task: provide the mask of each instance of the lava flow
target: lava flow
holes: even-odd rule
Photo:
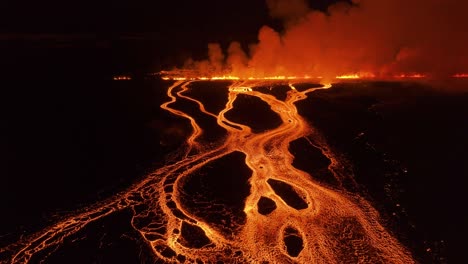
[[[292,167],[294,157],[289,151],[289,144],[293,141],[304,137],[322,152],[330,161],[329,170],[339,183],[352,176],[345,175],[344,165],[329,148],[316,130],[299,115],[295,103],[306,98],[308,94],[318,89],[328,89],[331,85],[302,90],[296,89],[294,83],[287,83],[290,88],[284,101],[255,89],[262,85],[277,85],[272,81],[237,80],[229,86],[228,101],[219,113],[209,112],[202,101],[196,99],[187,92],[197,81],[178,80],[167,89],[169,101],[161,105],[162,109],[189,120],[193,130],[186,142],[186,147],[180,152],[178,161],[158,169],[124,192],[90,207],[49,227],[42,231],[0,250],[0,255],[8,255],[11,263],[26,263],[38,257],[52,255],[65,241],[78,236],[78,232],[91,223],[122,210],[130,209],[132,213],[131,227],[140,234],[139,240],[145,243],[153,258],[162,262],[215,263],[220,261],[226,263],[414,263],[411,254],[381,225],[377,211],[358,194],[351,193],[340,187],[331,187],[314,180],[314,176]],[[213,201],[207,203],[205,208],[215,208],[220,215],[211,217],[203,209],[192,206],[197,197],[191,197],[185,186],[205,168],[235,155],[246,165],[248,177],[245,184],[249,187],[244,200],[238,202],[242,205],[236,214]],[[255,97],[268,105],[281,119],[281,125],[259,132],[247,125],[228,119],[229,112],[236,108],[235,102],[241,96]],[[192,113],[174,107],[180,101],[196,104],[198,113],[225,130],[225,135],[219,140],[208,145],[202,138],[206,132]],[[209,189],[205,192],[217,191]]]

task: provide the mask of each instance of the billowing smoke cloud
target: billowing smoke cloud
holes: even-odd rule
[[[208,43],[208,55],[209,59],[200,61],[194,61],[190,59],[185,62],[184,68],[189,69],[195,69],[200,72],[206,74],[215,74],[227,71],[226,70],[225,63],[225,57],[221,47],[218,43]]]
[[[241,76],[246,74],[246,69],[245,68],[248,63],[248,58],[244,51],[243,50],[240,43],[238,42],[232,42],[229,47],[228,50],[227,66],[230,71],[230,74],[238,76]]]
[[[341,2],[329,7],[327,12],[311,10],[303,0],[267,0],[271,15],[285,21],[285,30],[280,33],[267,26],[260,28],[257,44],[252,45],[247,58],[239,43],[234,43],[230,45],[225,61],[219,46],[210,44],[209,61],[194,63],[198,70],[219,74],[234,73],[242,76],[246,75],[257,76],[290,75],[333,76],[345,74],[370,72],[379,76],[388,76],[401,73],[424,73],[435,77],[450,75],[459,72],[468,71],[468,34],[466,30],[468,26],[468,1],[446,0],[354,0],[352,4]]]
[[[212,43],[208,45],[208,50],[209,60],[210,64],[215,72],[219,72],[222,71],[224,62],[224,55],[222,50],[219,44],[215,43]]]

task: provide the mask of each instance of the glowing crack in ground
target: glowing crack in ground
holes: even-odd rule
[[[0,253],[8,255],[10,263],[26,263],[36,254],[49,250],[51,255],[63,242],[65,238],[72,236],[89,224],[124,209],[132,209],[131,227],[141,235],[140,239],[151,248],[154,259],[164,262],[213,263],[220,261],[227,263],[414,263],[411,255],[380,223],[378,212],[359,195],[348,192],[343,188],[332,188],[314,180],[314,176],[292,167],[294,157],[288,150],[291,141],[305,137],[330,160],[329,170],[339,183],[351,177],[345,174],[343,166],[314,128],[299,116],[295,103],[306,98],[308,94],[318,89],[328,89],[330,85],[298,91],[292,83],[288,83],[290,89],[284,102],[273,96],[256,91],[255,87],[267,84],[273,85],[273,81],[234,81],[229,87],[228,100],[223,110],[218,113],[208,112],[201,101],[186,95],[194,81],[181,80],[172,84],[166,92],[170,99],[160,107],[175,115],[188,119],[193,129],[178,162],[161,167],[122,193],[98,203],[39,232],[1,249]],[[233,153],[243,153],[246,164],[251,171],[249,181],[250,191],[244,203],[245,221],[232,228],[230,234],[196,214],[181,201],[183,185],[187,178],[211,162],[218,160]],[[249,126],[229,120],[225,115],[232,109],[239,94],[246,94],[262,99],[281,119],[281,126],[259,133],[253,133]],[[199,111],[209,118],[216,119],[216,124],[227,131],[227,136],[217,144],[202,144],[199,139],[204,132],[192,115],[181,110],[171,107],[176,101],[182,99],[197,103]],[[191,235],[197,238],[190,241]]]

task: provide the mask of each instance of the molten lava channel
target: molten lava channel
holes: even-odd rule
[[[124,192],[87,208],[82,211],[60,221],[44,230],[2,249],[0,253],[9,254],[11,263],[25,263],[41,252],[52,254],[66,239],[74,236],[88,224],[125,209],[132,209],[131,227],[141,235],[139,239],[147,245],[154,259],[162,262],[213,263],[220,262],[229,263],[414,263],[411,255],[380,223],[379,215],[373,207],[357,194],[352,194],[339,187],[333,188],[318,181],[311,175],[292,166],[295,157],[289,152],[290,142],[304,138],[315,145],[329,161],[328,170],[338,184],[350,176],[344,174],[343,165],[326,144],[318,132],[299,115],[295,103],[306,98],[311,93],[318,89],[329,89],[331,85],[297,90],[292,79],[281,84],[287,95],[281,98],[262,92],[257,87],[280,85],[275,79],[249,80],[234,80],[229,87],[228,99],[223,109],[217,113],[208,111],[203,101],[187,94],[197,81],[184,79],[175,81],[167,90],[168,101],[162,104],[161,108],[190,122],[193,131],[186,141],[186,147],[180,151],[177,162],[161,167]],[[253,97],[268,105],[281,121],[276,127],[261,131],[254,131],[247,124],[229,119],[229,112],[235,109],[237,99],[246,95]],[[212,143],[202,136],[207,132],[195,116],[209,119],[224,131],[224,135]],[[224,191],[213,190],[213,186],[201,185],[197,177],[208,177],[223,184],[232,199],[224,201],[206,198]],[[230,171],[215,176],[209,175],[211,167],[220,167]],[[192,104],[190,111],[176,108],[177,103],[183,100]],[[243,184],[230,185],[230,181],[236,182],[236,173],[245,178]],[[206,197],[198,197],[202,187],[206,189]],[[242,164],[238,166],[225,165],[235,161]],[[234,198],[241,194],[242,198]]]

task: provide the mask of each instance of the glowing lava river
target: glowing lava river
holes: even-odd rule
[[[38,233],[20,240],[0,250],[0,255],[7,256],[7,263],[23,263],[41,261],[52,255],[67,241],[82,240],[80,232],[93,223],[128,209],[131,228],[138,234],[139,245],[149,252],[150,257],[141,261],[147,263],[414,263],[411,255],[382,225],[378,213],[367,201],[357,194],[345,189],[341,183],[353,180],[351,175],[347,175],[345,163],[327,145],[316,129],[299,115],[295,103],[306,98],[317,89],[328,89],[331,85],[300,89],[293,83],[281,83],[287,90],[283,99],[256,89],[261,86],[278,85],[279,81],[238,81],[230,83],[227,102],[222,110],[217,113],[208,109],[202,99],[191,96],[190,91],[194,85],[200,85],[199,81],[168,81],[168,101],[162,104],[161,108],[176,116],[190,120],[192,131],[183,147],[177,154],[177,160],[158,169],[123,192],[66,217]],[[328,170],[338,185],[333,186],[320,182],[311,175],[292,166],[295,157],[289,151],[290,143],[302,138],[319,150],[329,161]],[[260,129],[231,117],[240,97],[261,101],[281,121],[272,128]],[[206,136],[209,132],[205,124],[210,121],[223,135],[212,141]],[[253,106],[248,115],[258,115]],[[206,89],[214,88],[205,82]],[[185,104],[192,107],[178,107]]]

